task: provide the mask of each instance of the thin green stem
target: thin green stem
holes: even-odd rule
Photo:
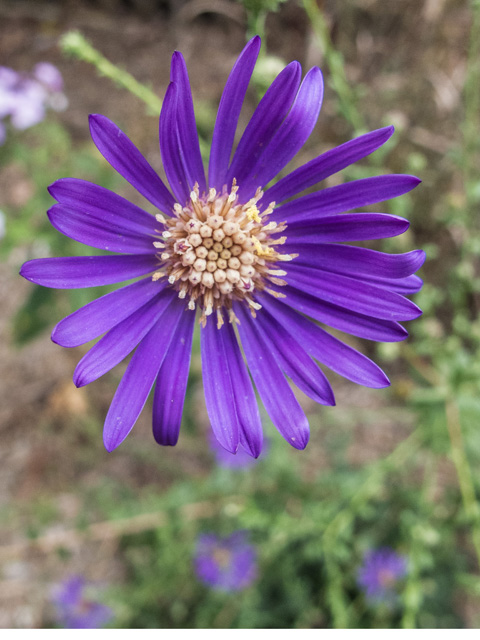
[[[480,100],[480,0],[471,0],[472,20],[468,55],[467,74],[464,90],[465,100],[465,118],[463,130],[463,168],[465,185],[467,189],[467,200],[471,220],[476,212],[476,206],[474,213],[472,206],[479,203],[471,202],[469,186],[473,180],[477,165],[475,157],[479,147],[479,138],[478,134],[479,126]]]
[[[399,445],[385,458],[374,465],[367,478],[354,493],[350,498],[346,506],[338,512],[325,529],[322,536],[325,566],[328,577],[327,584],[327,595],[333,620],[333,627],[338,628],[348,628],[349,609],[342,586],[342,570],[335,562],[335,550],[338,539],[342,531],[346,531],[352,524],[360,508],[384,487],[383,479],[386,473],[403,465],[407,460],[411,458],[420,445],[419,427],[414,432]]]
[[[151,113],[158,115],[162,106],[162,102],[151,89],[136,80],[131,74],[115,65],[107,59],[89,43],[79,31],[69,31],[60,39],[60,47],[65,54],[70,55],[78,59],[92,64],[100,75],[107,77],[120,87],[127,90],[145,103]]]
[[[421,443],[419,436],[420,426],[394,449],[395,450],[382,460],[376,463],[366,479],[350,498],[346,506],[340,511],[336,515],[325,529],[323,535],[323,537],[333,544],[337,536],[345,525],[345,516],[350,522],[354,518],[356,513],[361,506],[381,489],[383,485],[382,479],[387,472],[397,468],[410,459],[415,452],[419,447]]]
[[[444,384],[440,376],[434,367],[430,365],[419,357],[413,347],[409,345],[402,345],[402,355],[415,370],[433,387],[440,387]]]
[[[308,17],[320,48],[325,58],[326,63],[330,71],[330,81],[338,97],[340,110],[344,116],[357,132],[365,130],[365,124],[362,116],[356,105],[356,99],[345,73],[343,57],[340,52],[336,51],[330,37],[328,26],[322,13],[315,0],[303,0],[303,6]]]
[[[477,561],[480,568],[480,511],[479,504],[476,498],[472,471],[466,455],[461,428],[460,414],[457,403],[453,397],[449,397],[445,403],[446,420],[451,446],[451,456],[456,469],[464,510],[472,529],[472,539],[477,557]]]
[[[416,525],[410,527],[410,535],[411,541],[409,551],[409,567],[403,595],[404,610],[401,622],[402,628],[407,629],[416,628],[416,623],[423,601],[423,594],[420,582],[420,566],[419,561],[424,543],[418,533]],[[432,453],[427,451],[424,455],[426,456],[423,472],[422,503],[427,504],[431,499],[431,494],[435,484],[435,477],[436,457]]]

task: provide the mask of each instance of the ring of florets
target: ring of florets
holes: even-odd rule
[[[238,187],[234,180],[229,194],[226,189],[220,194],[214,189],[201,196],[197,184],[190,194],[190,199],[185,206],[176,203],[171,219],[158,214],[156,219],[164,225],[164,230],[158,232],[162,237],[154,242],[162,266],[152,275],[154,281],[166,276],[169,283],[177,289],[180,298],[188,298],[188,308],[193,310],[198,306],[202,311],[200,321],[204,327],[207,317],[216,311],[218,328],[223,324],[222,308],[229,313],[230,321],[236,321],[232,306],[234,300],[245,301],[253,314],[262,307],[253,298],[253,293],[265,290],[277,297],[283,297],[280,293],[269,288],[269,283],[282,286],[287,283],[280,278],[287,272],[275,268],[275,262],[292,260],[294,255],[279,253],[276,248],[285,243],[286,237],[271,237],[286,230],[286,224],[266,221],[276,205],[272,202],[263,212],[256,206],[264,194],[259,188],[254,197],[245,204],[239,203],[237,195]]]

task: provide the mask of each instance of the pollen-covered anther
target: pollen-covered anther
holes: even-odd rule
[[[200,194],[197,184],[190,193],[190,199],[185,206],[175,203],[172,218],[157,220],[167,227],[160,233],[162,242],[154,241],[155,247],[163,249],[160,257],[164,265],[152,276],[154,280],[166,275],[170,285],[177,288],[180,299],[188,299],[188,308],[194,310],[197,306],[201,309],[200,322],[204,327],[208,317],[216,313],[218,329],[223,325],[223,308],[229,315],[230,322],[238,322],[232,309],[234,301],[245,302],[253,315],[262,307],[255,300],[255,294],[264,290],[273,291],[267,286],[286,284],[277,277],[286,275],[285,271],[275,269],[275,262],[292,260],[293,256],[276,252],[275,245],[281,245],[286,239],[276,236],[287,227],[284,223],[265,222],[265,216],[273,212],[274,202],[262,211],[261,200],[263,196],[261,189],[257,189],[254,197],[244,204],[238,201],[238,186],[234,180],[231,190],[219,192],[212,188],[205,194]]]

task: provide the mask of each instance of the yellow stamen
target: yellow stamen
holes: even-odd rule
[[[276,298],[286,298],[286,295],[282,293],[278,292],[268,288],[266,288],[265,291],[269,293],[271,295]]]
[[[261,219],[259,215],[259,210],[256,205],[257,204],[253,204],[246,212],[246,217],[251,221],[253,221],[259,223],[261,222]]]
[[[270,256],[274,254],[276,252],[272,248],[267,246],[263,246],[260,242],[257,237],[253,236],[252,238],[253,244],[254,242],[255,247],[254,247],[256,251],[258,256]]]

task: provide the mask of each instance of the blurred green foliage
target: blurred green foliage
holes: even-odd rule
[[[66,129],[58,122],[46,120],[21,136],[12,133],[4,146],[0,147],[0,165],[12,167],[21,174],[27,190],[32,194],[26,202],[1,204],[6,218],[6,233],[0,244],[0,258],[5,259],[13,252],[22,249],[27,252],[24,259],[49,256],[88,255],[99,252],[62,235],[50,225],[46,212],[54,203],[46,187],[59,178],[74,176],[102,184],[112,190],[121,182],[121,178],[110,170],[99,154],[94,152],[93,144],[82,147],[77,145],[73,153],[73,141]],[[19,311],[12,325],[13,337],[19,345],[31,340],[47,327],[52,327],[65,314],[97,297],[94,290],[81,290],[62,292],[40,287],[33,287],[24,305]]]

